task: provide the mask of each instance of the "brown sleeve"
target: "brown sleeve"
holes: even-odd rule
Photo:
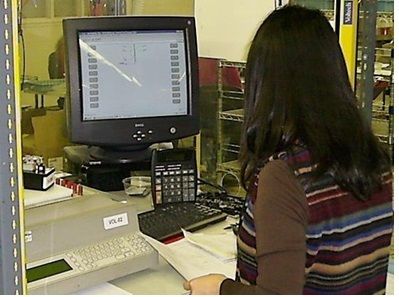
[[[259,177],[257,197],[254,212],[254,218],[256,231],[258,274],[256,286],[247,285],[228,279],[223,282],[220,289],[220,293],[225,295],[230,294],[301,294],[305,280],[306,238],[305,234],[307,226],[308,214],[308,209],[304,192],[293,172],[284,161],[277,160],[268,163],[262,170]]]

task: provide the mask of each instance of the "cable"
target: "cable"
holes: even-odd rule
[[[209,207],[221,210],[223,212],[233,216],[238,216],[242,213],[245,201],[242,197],[230,195],[224,187],[220,186],[199,178],[198,180],[202,183],[210,186],[215,188],[219,190],[219,192],[215,192],[213,193],[209,192],[205,192],[197,196],[197,202]]]
[[[223,187],[224,180],[226,176],[230,175],[234,177],[237,182],[238,186],[238,190],[236,191],[235,195],[231,195],[229,194],[230,196],[234,196],[238,197],[237,195],[240,193],[242,188],[241,185],[239,177],[235,174],[231,172],[225,172],[222,177],[220,181],[220,182]]]
[[[227,190],[222,186],[215,184],[212,183],[201,178],[198,178],[198,182],[199,181],[203,184],[205,184],[217,189],[222,193],[220,194],[224,194],[227,195]]]

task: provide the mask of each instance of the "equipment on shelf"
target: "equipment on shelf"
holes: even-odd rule
[[[136,209],[133,204],[123,204],[112,200],[113,196],[109,194],[91,189],[84,196],[55,203],[30,208],[25,211],[25,243],[28,262],[26,271],[29,294],[71,294],[78,290],[97,285],[139,271],[156,266],[158,262],[158,254],[145,240],[140,234],[139,229]]]
[[[176,149],[155,150],[153,151],[151,164],[152,184],[152,194],[155,206],[156,205],[167,203],[195,201],[197,185],[197,171],[195,150],[183,148],[174,148]]]
[[[201,229],[211,224],[214,224],[224,220],[229,215],[240,215],[244,205],[244,198],[233,196],[229,196],[224,188],[199,178],[198,181],[201,186],[205,185],[216,189],[218,191],[209,191],[198,193],[195,202],[182,202],[168,203],[156,205],[154,210],[144,213],[138,214],[140,230],[144,233],[158,240],[162,241],[181,234],[183,229],[189,231],[193,231]]]

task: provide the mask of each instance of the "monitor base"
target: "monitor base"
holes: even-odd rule
[[[111,149],[102,147],[92,146],[89,149],[89,154],[92,159],[107,163],[108,164],[128,164],[142,161],[151,160],[152,150],[149,146],[135,147],[131,150],[130,147],[114,148]]]
[[[68,146],[64,148],[65,156],[67,161],[66,164],[67,168],[65,168],[67,172],[77,175],[81,181],[80,182],[85,185],[102,191],[119,191],[124,190],[122,180],[123,178],[131,176],[132,171],[133,172],[144,175],[150,175],[151,163],[151,159],[146,155],[149,154],[148,149],[143,154],[143,151],[137,151],[136,159],[141,161],[133,161],[132,156],[126,156],[125,154],[119,155],[118,154],[116,159],[108,158],[108,160],[100,159],[91,156],[91,151],[96,151],[101,152],[101,150],[90,148],[85,145],[79,145],[77,146]],[[106,155],[110,158],[110,153]],[[147,159],[142,159],[144,157]]]

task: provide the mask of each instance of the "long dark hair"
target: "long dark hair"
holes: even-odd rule
[[[389,157],[373,134],[370,126],[363,119],[357,107],[356,99],[350,84],[345,62],[337,37],[328,21],[320,11],[292,5],[274,11],[266,18],[257,31],[250,48],[246,65],[245,110],[241,144],[241,181],[246,188],[261,162],[276,152],[289,149],[298,140],[304,143],[310,152],[313,163],[318,165],[314,177],[320,176],[326,172],[330,173],[341,187],[351,192],[359,199],[367,199],[381,184],[381,173],[390,168]]]

